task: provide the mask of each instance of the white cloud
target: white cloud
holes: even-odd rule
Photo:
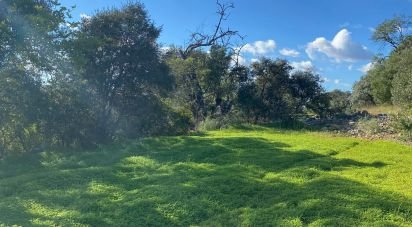
[[[348,70],[351,71],[352,71],[353,67],[352,63],[351,65],[348,66]]]
[[[276,42],[273,40],[269,40],[265,41],[257,41],[251,44],[249,43],[244,46],[241,51],[242,52],[246,53],[250,53],[254,55],[264,55],[270,53],[272,53],[276,48]]]
[[[247,60],[243,57],[242,56],[238,56],[238,60],[237,58],[239,64],[242,65],[246,65],[247,64]]]
[[[345,82],[340,79],[332,79],[325,77],[320,78],[322,79],[323,83],[334,84],[335,87],[344,88],[351,88],[352,86],[352,84],[348,83]]]
[[[299,52],[293,49],[284,48],[282,49],[278,52],[282,55],[292,57],[297,57],[301,54]]]
[[[171,50],[171,47],[167,46],[164,46],[160,48],[161,53],[165,54],[166,53],[170,50]]]
[[[354,62],[360,60],[370,59],[373,55],[366,47],[352,41],[351,34],[347,29],[343,29],[335,35],[332,41],[330,41],[323,37],[316,38],[314,41],[309,43],[306,48],[306,52],[311,59],[315,59],[319,53],[326,55],[328,57],[333,59],[337,62],[343,62],[341,61],[350,62]]]
[[[339,25],[340,28],[345,28],[350,26],[351,25],[350,22],[344,22],[344,23]]]
[[[323,82],[328,83],[332,81],[330,79],[326,77],[322,77]]]
[[[91,16],[84,13],[81,13],[80,16],[81,20],[82,19],[88,20],[91,19]]]
[[[256,58],[252,58],[250,61],[252,62],[250,63],[254,63],[259,61],[260,60]]]
[[[299,62],[291,62],[291,66],[295,69],[293,70],[300,71],[315,71],[315,68],[311,61],[301,61]]]
[[[371,63],[366,64],[364,65],[360,68],[358,70],[365,74],[372,69],[373,69],[374,65],[375,64],[371,62]]]
[[[240,65],[247,66],[251,63],[244,57],[240,55],[236,55],[234,56],[233,56],[230,64],[232,65],[230,66],[234,66],[237,62]]]

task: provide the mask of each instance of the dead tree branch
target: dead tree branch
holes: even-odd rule
[[[222,3],[217,0],[216,4],[217,4],[218,9],[216,13],[218,14],[218,21],[212,34],[207,34],[196,32],[191,35],[190,43],[185,49],[180,51],[182,58],[186,58],[195,50],[199,48],[212,46],[217,45],[228,46],[232,37],[236,36],[240,38],[244,37],[240,36],[238,31],[230,29],[229,27],[224,29],[223,26],[223,22],[227,20],[230,14],[229,11],[235,7],[233,3],[228,4]]]

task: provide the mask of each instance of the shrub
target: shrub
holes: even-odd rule
[[[363,118],[359,120],[357,124],[357,128],[361,131],[369,135],[371,135],[382,132],[383,130],[379,125],[379,120],[375,118]]]
[[[412,141],[412,110],[408,110],[410,111],[404,111],[397,114],[393,116],[392,124],[395,130],[401,134],[401,138],[405,139],[406,140]]]
[[[350,112],[350,103],[351,93],[338,90],[334,90],[332,91],[327,93],[327,95],[329,99],[329,111],[332,116],[339,116],[344,115]]]
[[[371,85],[367,78],[365,77],[366,76],[362,77],[360,81],[356,82],[353,87],[353,91],[351,97],[351,102],[352,108],[356,109],[359,108],[366,106],[370,106],[375,104],[372,94],[372,90]]]
[[[208,117],[198,125],[197,129],[200,131],[218,130],[227,128],[233,125],[239,124],[243,122],[242,118],[243,117],[239,115],[241,114],[235,111],[223,116]]]

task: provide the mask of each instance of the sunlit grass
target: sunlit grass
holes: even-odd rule
[[[372,106],[366,107],[359,109],[362,111],[364,110],[373,115],[384,114],[395,114],[400,112],[401,110],[401,108],[396,106],[390,105],[375,105],[377,106]]]
[[[41,226],[253,226],[351,225],[380,226],[384,225],[412,226],[412,148],[392,142],[362,140],[351,138],[336,137],[323,133],[280,130],[256,126],[239,128],[184,137],[172,137],[150,138],[101,148],[95,151],[66,153],[54,152],[35,154],[21,158],[8,159],[0,162],[0,225]]]

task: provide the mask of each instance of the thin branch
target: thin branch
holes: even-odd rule
[[[192,34],[190,44],[182,51],[180,51],[182,58],[186,58],[195,50],[202,47],[207,47],[215,45],[220,43],[224,46],[229,45],[231,37],[236,36],[241,37],[238,31],[229,29],[223,30],[222,27],[223,21],[227,20],[229,15],[230,15],[228,11],[234,8],[234,3],[226,4],[222,3],[218,0],[216,3],[218,8],[217,12],[218,16],[218,20],[213,33],[211,34],[205,34],[198,32]]]

